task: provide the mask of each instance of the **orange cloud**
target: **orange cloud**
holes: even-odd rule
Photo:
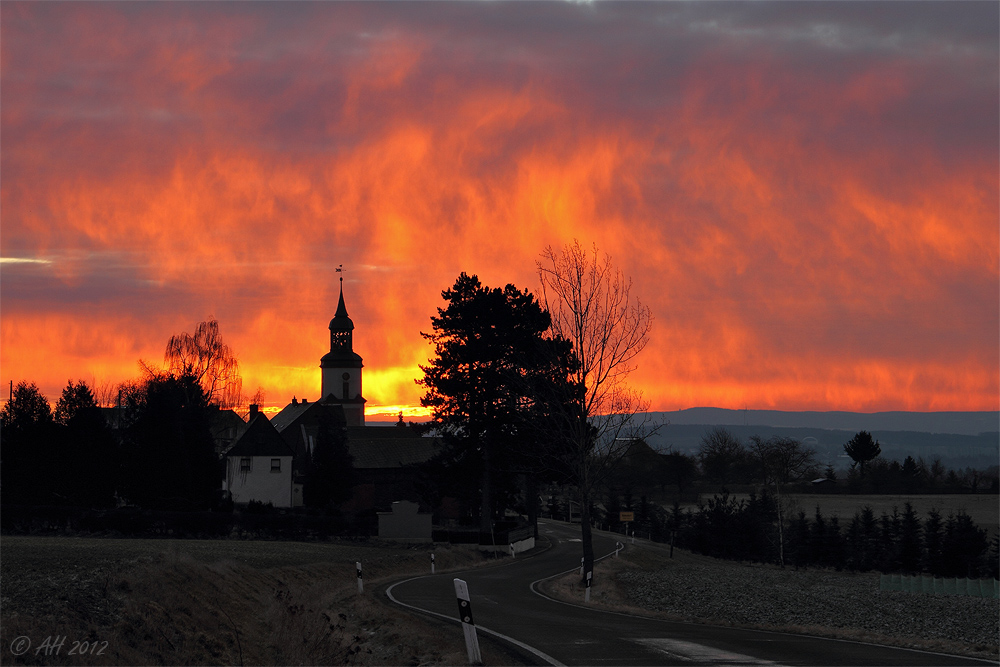
[[[245,389],[264,388],[270,405],[319,396],[319,359],[329,346],[327,324],[336,307],[339,263],[347,267],[344,287],[372,415],[418,414],[420,366],[432,351],[420,336],[459,271],[477,273],[486,284],[535,288],[535,262],[545,245],[593,241],[635,280],[634,292],[654,310],[654,334],[633,378],[656,410],[698,406],[833,410],[993,410],[1000,402],[997,144],[959,133],[938,111],[964,108],[973,129],[991,127],[995,139],[995,77],[965,75],[971,68],[996,68],[996,58],[859,53],[810,44],[799,54],[737,40],[722,50],[683,31],[650,41],[644,54],[623,54],[609,31],[560,37],[589,45],[578,66],[553,44],[496,38],[488,21],[462,26],[398,20],[383,7],[301,6],[278,22],[267,7],[77,6],[65,17],[45,6],[17,5],[3,23],[2,257],[44,258],[46,265],[3,263],[2,375],[36,380],[52,399],[70,377],[115,382],[134,375],[136,359],[160,360],[168,337],[213,314],[242,362]],[[108,28],[99,39],[71,30],[70,19]],[[574,25],[577,8],[536,7]],[[465,35],[479,32],[495,40],[482,51]],[[942,70],[951,73],[947,95],[934,86]],[[655,28],[638,16],[630,34]]]

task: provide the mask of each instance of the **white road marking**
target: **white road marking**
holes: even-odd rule
[[[765,660],[742,654],[721,650],[695,643],[663,638],[633,638],[632,641],[648,647],[678,659],[696,664],[737,666],[742,665],[778,665],[772,661]]]

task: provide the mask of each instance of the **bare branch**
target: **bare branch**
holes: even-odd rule
[[[209,401],[224,408],[233,408],[242,402],[242,381],[239,368],[239,363],[232,349],[223,342],[218,323],[213,317],[197,325],[194,336],[185,332],[177,335],[171,336],[167,344],[164,358],[169,372],[175,375],[188,375],[196,379],[204,390]]]
[[[634,368],[634,360],[647,344],[651,323],[651,311],[632,295],[632,282],[594,247],[590,253],[575,241],[558,252],[548,246],[537,264],[543,303],[551,316],[553,337],[570,341],[576,362],[570,372],[571,381],[562,386],[575,394],[553,400],[553,436],[550,443],[556,458],[566,466],[570,479],[580,493],[582,538],[585,564],[589,570],[593,563],[592,537],[589,522],[589,505],[592,492],[626,454],[634,441],[656,430],[649,420],[639,417],[650,407],[639,391],[629,387],[625,380]]]

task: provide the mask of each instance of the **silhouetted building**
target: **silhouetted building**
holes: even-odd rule
[[[316,446],[321,428],[336,429],[342,436],[346,428],[345,414],[341,405],[336,403],[300,401],[293,397],[293,401],[272,418],[271,423],[284,439],[293,452],[293,506],[301,506],[304,501],[303,491],[311,458]]]
[[[358,477],[352,499],[342,506],[345,511],[359,512],[371,509],[389,510],[393,502],[401,500],[416,501],[420,499],[416,485],[419,477],[418,466],[440,453],[441,445],[439,438],[424,437],[413,427],[367,426],[347,428],[348,445]]]
[[[348,426],[364,426],[364,400],[362,393],[362,357],[353,351],[353,335],[354,325],[347,312],[343,292],[343,281],[341,277],[340,296],[337,310],[329,325],[330,335],[330,352],[321,358],[321,400],[326,403],[342,405]]]
[[[423,438],[418,430],[401,424],[396,426],[365,426],[364,411],[366,400],[362,394],[362,357],[353,351],[354,324],[346,310],[342,280],[336,316],[330,321],[330,351],[321,358],[321,399],[315,402],[294,399],[272,418],[271,423],[293,452],[293,506],[301,505],[308,466],[322,428],[336,429],[346,440],[356,474],[356,480],[351,499],[342,506],[343,511],[358,512],[389,509],[394,501],[419,499],[416,488],[418,474],[417,466],[439,453],[440,443],[437,438]]]

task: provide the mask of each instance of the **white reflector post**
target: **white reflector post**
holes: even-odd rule
[[[431,574],[435,574],[435,554],[431,552],[430,556],[431,566]]]
[[[363,586],[362,565],[360,561],[356,562],[357,575],[358,589],[358,594],[363,593]]]
[[[463,629],[470,665],[477,665],[482,663],[482,659],[475,626],[471,608],[471,603],[467,583],[463,580],[455,578],[454,583],[459,611],[459,616]]]
[[[580,569],[580,576],[582,577],[584,574],[584,564],[585,558],[581,556]]]
[[[510,543],[509,546],[511,557],[514,558],[515,556],[515,551],[513,543]]]
[[[590,599],[591,592],[591,588],[593,572],[588,570],[586,577],[585,602],[589,603]]]

